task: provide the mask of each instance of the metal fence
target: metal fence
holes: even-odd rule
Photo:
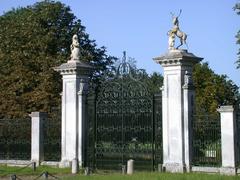
[[[221,166],[221,133],[220,118],[219,114],[202,114],[200,115],[194,115],[193,118],[193,165],[200,166]]]
[[[31,160],[31,121],[30,117],[25,119],[1,119],[0,122],[0,160]],[[44,120],[43,126],[44,136],[44,161],[59,161],[61,157],[61,120],[60,116],[58,117],[51,118]]]
[[[84,166],[87,167],[95,168],[95,140],[96,136],[95,128],[96,124],[95,120],[96,102],[96,98],[94,92],[91,91],[87,98],[87,114],[88,120],[86,125],[87,127],[87,132],[86,130],[87,135],[86,142],[86,147],[88,148],[85,148],[86,160],[85,158]]]
[[[59,116],[60,117],[50,118],[49,118],[45,121],[43,126],[44,130],[44,160],[47,161],[59,161],[61,158],[61,117]]]
[[[29,118],[25,119],[1,119],[0,122],[0,159],[5,160],[30,160],[31,156],[31,120],[32,119]]]
[[[154,109],[153,111],[154,119],[154,142],[153,142],[155,147],[154,150],[154,169],[157,170],[158,166],[158,165],[163,163],[163,152],[162,135],[162,94],[160,93],[154,95],[153,105]]]
[[[236,132],[237,136],[236,134],[237,138],[237,154],[236,154],[238,166],[240,166],[240,105],[238,105],[235,110],[236,110],[236,121],[237,133]]]

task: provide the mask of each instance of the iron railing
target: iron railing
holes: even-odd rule
[[[153,106],[154,124],[154,142],[153,140],[154,148],[154,170],[156,170],[158,169],[158,165],[163,163],[163,152],[162,135],[162,94],[160,93],[154,95]]]
[[[204,113],[205,114],[198,115],[194,115],[193,118],[193,165],[200,166],[221,166],[221,132],[220,119],[219,114],[212,114],[212,115]]]
[[[93,90],[91,90],[87,97],[87,117],[86,132],[87,136],[86,137],[86,147],[84,153],[86,154],[84,164],[85,167],[89,167],[90,168],[95,169],[95,135],[96,135],[95,131],[95,127],[96,121],[95,123],[95,118],[96,112],[95,114],[96,108],[96,98],[94,93]]]
[[[28,119],[1,119],[0,122],[0,159],[5,160],[30,160],[31,156],[31,122],[30,118],[26,118]]]
[[[235,107],[236,117],[236,128],[237,132],[236,134],[237,142],[236,140],[237,144],[237,154],[236,152],[237,162],[238,166],[240,166],[240,103],[239,105]]]
[[[44,160],[47,161],[59,161],[61,158],[61,120],[60,115],[59,117],[49,118],[48,119],[44,121],[43,127],[44,137]]]

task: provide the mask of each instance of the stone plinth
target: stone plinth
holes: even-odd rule
[[[74,61],[72,60],[65,63],[58,67],[54,68],[54,70],[60,72],[62,76],[63,81],[62,104],[62,151],[60,167],[67,167],[71,165],[71,163],[74,159],[78,161],[80,167],[84,166],[83,165],[84,159],[84,151],[86,139],[86,126],[85,128],[86,122],[86,118],[85,114],[86,110],[86,94],[88,90],[89,77],[93,70],[92,66],[87,63],[79,61]]]
[[[191,53],[188,53],[187,50],[170,50],[165,54],[159,57],[154,58],[155,62],[159,64],[163,67],[164,71],[164,84],[162,88],[162,109],[163,149],[163,165],[167,171],[172,172],[182,172],[190,169],[191,159],[191,129],[192,114],[194,103],[194,88],[191,75],[192,71],[194,65],[202,60],[202,58],[196,56]]]

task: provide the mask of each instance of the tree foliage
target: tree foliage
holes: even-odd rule
[[[80,20],[76,18],[69,7],[59,2],[50,1],[46,0],[24,8],[13,9],[0,17],[0,76],[0,118],[7,117],[21,117],[25,116],[32,111],[49,111],[50,107],[59,106],[60,102],[61,82],[61,78],[59,74],[53,71],[53,67],[67,61],[69,57],[71,40],[73,34],[78,34],[80,40],[80,44],[82,48],[81,59],[85,61],[89,61],[97,67],[94,78],[102,74],[112,63],[114,58],[107,55],[105,47],[98,48],[95,41],[89,39],[89,35],[85,31],[85,27],[82,25]]]
[[[160,73],[154,72],[153,73],[149,75],[148,79],[149,83],[149,86],[150,92],[155,93],[159,93],[161,92],[161,88],[163,85],[163,77]]]
[[[193,73],[193,78],[195,87],[196,97],[196,110],[199,111],[204,111],[212,113],[216,112],[216,109],[221,105],[233,105],[237,103],[240,99],[239,93],[239,89],[237,85],[232,82],[234,81],[229,80],[227,76],[225,75],[219,75],[215,73],[209,68],[208,63],[199,64],[195,65]]]
[[[240,3],[236,3],[236,6],[235,4],[234,9],[239,16],[240,14]],[[238,68],[240,68],[240,48],[238,51],[238,60],[236,61],[237,67]],[[239,30],[236,35],[236,39],[238,40],[236,42],[239,46],[240,44],[240,30]]]

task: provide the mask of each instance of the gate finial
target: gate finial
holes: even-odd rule
[[[126,51],[123,51],[123,54],[122,63],[125,63],[126,61]]]

